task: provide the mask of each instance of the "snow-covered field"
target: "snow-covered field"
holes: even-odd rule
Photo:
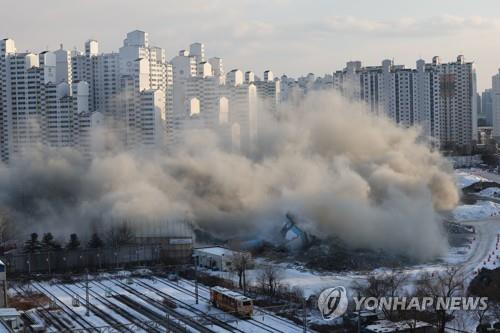
[[[496,241],[495,244],[491,247],[487,258],[484,258],[483,262],[481,263],[477,269],[478,271],[482,268],[491,269],[491,270],[500,267],[500,224],[497,229]]]
[[[488,181],[488,179],[480,175],[480,170],[478,169],[459,169],[455,170],[455,175],[456,183],[458,187],[463,188],[480,181]]]
[[[478,201],[474,204],[466,205],[461,205],[454,209],[452,213],[453,217],[456,221],[463,221],[476,220],[499,216],[500,214],[500,204],[489,201]],[[480,181],[496,181],[499,176],[488,173],[479,169],[471,168],[473,169],[461,169],[455,170],[455,175],[457,186],[463,188]],[[481,196],[486,197],[497,198],[496,193],[500,194],[500,188],[493,187],[485,189],[478,193]]]
[[[259,277],[262,273],[262,268],[266,265],[271,265],[277,269],[280,282],[294,288],[299,288],[305,297],[320,293],[323,290],[330,287],[341,286],[351,289],[357,283],[361,283],[366,280],[369,274],[382,274],[390,269],[382,267],[370,272],[320,272],[306,269],[299,265],[273,262],[262,259],[256,259],[254,268],[247,271],[247,283],[255,285],[258,284]],[[464,263],[470,257],[471,251],[471,246],[465,246],[463,247],[450,247],[446,253],[438,259],[437,263],[424,264],[411,267],[401,268],[401,271],[410,277],[410,280],[417,279],[419,275],[425,272],[435,272],[443,270],[443,264],[448,265],[454,265]],[[214,271],[207,269],[204,272],[230,280],[238,283],[238,276],[232,272],[228,272]],[[475,237],[471,235],[471,241]]]
[[[500,188],[496,187],[489,187],[491,188],[487,188],[479,192],[478,191],[478,195],[486,197],[495,198],[499,198],[500,196]]]
[[[494,202],[486,201],[478,201],[474,204],[468,205],[461,205],[453,210],[453,216],[456,221],[460,221],[477,220],[496,216],[500,215],[500,204]]]

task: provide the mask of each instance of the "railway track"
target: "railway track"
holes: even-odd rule
[[[195,292],[179,285],[171,282],[162,278],[157,278],[156,280],[163,284],[182,292],[186,294],[194,297],[196,296]],[[286,331],[283,331],[265,323],[263,323],[254,319],[248,319],[247,322],[251,323],[255,326],[263,330],[268,332],[287,333]],[[270,314],[266,313],[268,315],[280,321],[280,322],[284,322],[284,320],[275,315]],[[296,330],[302,330],[291,324],[286,322],[287,326]],[[199,297],[209,302],[210,301],[209,297],[198,294]],[[209,293],[209,289],[203,286],[202,285],[202,289]],[[198,285],[199,290],[201,285]],[[192,285],[194,288],[194,282]],[[259,308],[258,311],[262,311]],[[185,280],[180,280],[183,281]]]
[[[128,332],[132,333],[133,331],[105,312],[101,309],[91,303],[89,305],[89,310],[95,314],[99,317],[111,327],[118,330],[123,330],[124,332]],[[72,290],[68,287],[62,284],[58,284],[57,287],[61,290],[67,294],[80,300],[80,304],[85,304],[86,300],[82,297],[76,292]]]
[[[284,325],[293,330],[300,331],[304,330],[302,329],[304,328],[299,328],[298,326],[291,322],[275,314],[268,310],[267,310],[260,307],[255,310],[258,312],[268,316],[278,321],[283,325]],[[199,290],[203,290],[205,292],[209,295],[210,293],[210,289],[203,285],[199,284],[198,283],[198,288]],[[195,283],[189,280],[185,279],[180,279],[180,281],[191,286],[195,289]]]
[[[125,319],[130,323],[132,323],[146,332],[159,332],[158,327],[152,324],[138,319],[133,315],[129,312],[116,304],[110,301],[105,297],[96,292],[89,288],[89,293],[98,301],[105,306]]]
[[[186,332],[185,328],[180,325],[176,322],[170,318],[164,317],[135,301],[129,297],[118,292],[98,281],[93,281],[93,283],[99,287],[104,290],[108,289],[115,293],[118,296],[114,296],[114,298],[131,308],[140,313],[144,316],[156,322],[172,331],[177,332]],[[140,298],[146,302],[150,304],[156,300],[142,298],[140,294],[135,291],[131,288],[127,288],[121,287],[126,291]],[[157,305],[154,307],[158,309]],[[112,281],[116,283],[118,281]],[[128,287],[127,285],[124,286]]]
[[[77,313],[67,305],[51,292],[40,283],[38,282],[33,282],[32,284],[35,289],[44,294],[55,301],[61,308],[72,320],[80,325],[82,330],[86,330],[90,332],[98,332],[91,323],[87,321],[87,320]]]
[[[114,302],[97,290],[89,289],[89,293],[94,299],[105,307],[90,304],[89,309],[95,316],[117,331],[130,333],[142,331],[157,333],[163,333],[167,330],[176,333],[188,332],[188,328],[201,333],[209,333],[225,331],[232,332],[265,332],[274,333],[301,332],[302,328],[293,324],[278,316],[259,308],[255,309],[264,315],[260,321],[260,317],[244,320],[241,328],[219,316],[233,318],[232,314],[227,312],[215,313],[208,313],[185,301],[184,297],[176,292],[195,298],[194,282],[182,279],[179,284],[163,278],[154,277],[152,281],[141,279],[134,279],[134,283],[151,292],[141,293],[129,285],[119,280],[109,279],[106,283],[96,280],[90,282],[105,292],[110,291],[114,293]],[[57,297],[62,295],[38,282],[33,283],[33,288],[52,299],[60,307],[64,317],[58,316],[42,306],[37,312],[38,316],[56,331],[100,332],[100,328],[92,324]],[[77,298],[84,305],[86,301],[81,293],[81,283],[72,285],[56,284],[55,287],[71,297]],[[202,285],[198,285],[199,297],[202,301],[210,302],[209,294],[210,289]],[[157,283],[174,290],[173,294],[162,291]],[[174,310],[176,303],[180,308],[189,311],[192,316],[183,311]],[[106,308],[119,315],[110,315]],[[264,323],[264,316],[269,317],[268,323]],[[130,325],[135,325],[136,329],[129,329]]]
[[[155,299],[144,294],[138,292],[129,286],[118,280],[114,280],[113,283],[119,285],[123,289],[149,303],[154,305],[157,308],[166,313],[170,316],[175,318],[186,325],[204,333],[210,333],[215,332],[198,322],[179,313]]]
[[[154,287],[142,281],[136,281],[137,284],[164,298],[168,299],[178,304],[184,308],[205,319],[213,324],[231,332],[245,332],[237,328],[216,317],[206,313],[187,303],[161,291]]]
[[[37,302],[38,307],[36,310],[36,312],[44,322],[47,327],[51,327],[60,332],[69,331],[75,329],[75,327],[70,325],[65,322],[59,317],[52,312],[46,309],[45,306]],[[29,293],[21,287],[16,287],[12,286],[12,288],[18,292],[25,295]]]
[[[127,296],[120,293],[106,285],[98,281],[93,281],[93,284],[105,291],[109,290],[117,296],[112,296],[117,300],[128,307],[139,313],[143,316],[154,322],[158,325],[164,327],[170,331],[181,333],[186,331],[185,327],[184,327],[175,321],[171,318],[166,316],[164,317],[159,314]],[[126,291],[138,297],[140,296],[132,289]],[[152,302],[148,300],[147,303],[149,304]]]

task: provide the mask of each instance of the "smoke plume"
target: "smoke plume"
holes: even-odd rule
[[[439,213],[451,209],[457,204],[459,197],[450,166],[439,153],[431,150],[422,140],[418,129],[402,129],[388,119],[370,114],[359,104],[348,102],[335,94],[317,93],[304,98],[298,105],[282,105],[277,116],[259,113],[259,138],[251,158],[220,149],[218,136],[209,131],[192,132],[178,149],[165,154],[163,150],[121,151],[98,155],[88,162],[74,150],[40,147],[0,167],[0,201],[21,231],[30,232],[35,228],[53,232],[86,231],[92,226],[103,227],[114,221],[133,221],[139,226],[167,221],[182,231],[182,221],[190,221],[199,227],[223,237],[233,237],[241,235],[263,235],[282,223],[286,212],[291,211],[308,221],[304,228],[319,237],[338,236],[353,245],[392,251],[422,259],[430,258],[442,252],[446,243],[442,230]]]

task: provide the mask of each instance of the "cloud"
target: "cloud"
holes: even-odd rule
[[[494,29],[500,28],[500,19],[487,17],[476,16],[466,17],[450,15],[442,15],[425,18],[421,18],[405,17],[397,19],[376,20],[350,16],[336,16],[325,18],[318,24],[312,24],[312,30],[325,33],[338,32],[349,34],[362,34],[378,36],[407,37],[442,37],[443,35],[454,34],[471,29],[479,30]]]

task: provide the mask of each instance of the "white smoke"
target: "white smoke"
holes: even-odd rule
[[[431,151],[422,141],[418,129],[402,129],[387,119],[369,114],[361,105],[348,102],[335,94],[317,93],[305,98],[300,104],[283,106],[276,117],[260,113],[259,140],[252,158],[226,152],[219,148],[217,135],[208,131],[193,132],[181,147],[168,154],[162,150],[133,152],[119,151],[93,158],[89,163],[73,150],[42,147],[14,160],[7,166],[0,166],[0,201],[23,231],[38,225],[47,231],[86,230],[91,225],[101,225],[118,220],[136,221],[139,226],[146,221],[168,221],[172,223],[187,220],[206,230],[228,238],[244,234],[264,234],[283,221],[284,214],[289,211],[302,215],[310,223],[305,227],[318,237],[339,236],[354,246],[381,248],[421,259],[430,258],[442,252],[446,245],[439,212],[453,208],[460,198],[453,179],[451,167],[438,152]]]

